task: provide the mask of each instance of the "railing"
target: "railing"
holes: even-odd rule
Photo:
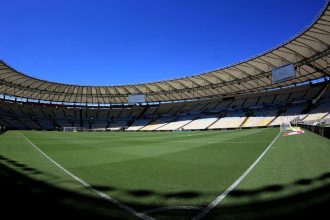
[[[324,126],[315,125],[299,124],[299,126],[307,130],[320,135],[329,139],[330,139],[330,126],[326,126],[322,127]]]

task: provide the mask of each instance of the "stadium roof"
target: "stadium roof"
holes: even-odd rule
[[[330,55],[329,57],[330,50],[329,46],[330,42],[330,4],[328,0],[326,5],[314,22],[303,31],[279,46],[247,60],[222,68],[213,71],[181,78],[140,84],[135,84],[112,86],[83,86],[51,82],[31,77],[20,72],[11,67],[4,62],[0,60],[0,93],[5,95],[36,100],[44,100],[54,102],[83,103],[92,103],[96,104],[107,103],[126,103],[128,94],[145,94],[147,102],[158,102],[165,101],[186,100],[211,97],[224,97],[267,90],[316,79],[326,76],[330,77]],[[271,79],[271,70],[287,64],[294,64],[297,73],[296,78],[278,83],[273,83]]]

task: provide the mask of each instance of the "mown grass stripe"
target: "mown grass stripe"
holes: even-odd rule
[[[138,217],[142,219],[148,220],[152,220],[155,219],[149,216],[144,213],[138,212],[132,208],[125,205],[114,199],[108,195],[104,193],[103,192],[93,188],[92,186],[69,171],[63,167],[51,158],[41,150],[23,134],[22,134],[25,139],[38,151],[51,162],[68,175],[75,180],[98,195],[106,200],[111,202],[115,204],[119,207],[126,211],[127,211]]]

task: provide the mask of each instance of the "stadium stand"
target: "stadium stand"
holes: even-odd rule
[[[279,126],[285,117],[290,120],[299,119],[303,122],[316,122],[323,120],[329,119],[330,99],[330,92],[329,88],[324,86],[329,83],[327,82],[311,85],[304,85],[295,87],[249,95],[242,95],[228,99],[197,100],[184,103],[164,103],[142,106],[138,105],[110,108],[84,107],[49,105],[37,105],[34,103],[27,103],[2,100],[0,107],[0,116],[1,124],[12,129],[59,130],[65,127],[79,127],[87,130],[89,129],[115,131],[121,130],[134,131],[161,131],[182,129],[184,130],[224,129],[275,126]],[[321,97],[316,99],[321,93]]]
[[[167,124],[163,126],[156,129],[157,130],[161,131],[172,130],[177,130],[183,127],[187,124],[191,122],[194,117],[195,116],[183,116],[185,117],[181,117],[172,122],[170,122]]]
[[[236,114],[232,113],[228,116],[223,118],[221,118],[208,128],[211,129],[228,129],[239,128],[246,119],[246,117],[245,116],[241,116],[241,114]],[[235,116],[236,115],[238,116]]]
[[[140,120],[133,121],[135,122],[125,130],[129,131],[137,131],[144,127],[148,124],[149,124],[150,120],[151,119],[142,119]]]
[[[197,119],[196,119],[192,121],[188,124],[183,127],[184,130],[202,130],[207,128],[213,123],[218,120],[218,117],[214,115],[208,115],[206,116],[202,116],[201,118]]]
[[[268,110],[256,111],[254,112],[255,116],[250,116],[245,122],[242,127],[262,127],[266,126],[273,120],[274,120],[277,110],[278,109],[272,109]]]
[[[302,121],[311,121],[320,120],[324,118],[325,116],[329,114],[330,104],[330,103],[325,103],[318,106],[318,107],[314,109],[308,114],[307,115]]]
[[[174,120],[174,117],[164,117],[159,119],[158,119],[154,121],[140,129],[140,130],[147,131],[152,131],[157,129],[161,127]]]

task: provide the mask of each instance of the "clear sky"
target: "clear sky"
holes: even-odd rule
[[[19,71],[34,77],[51,81],[75,84],[90,85],[114,85],[162,80],[191,75],[223,67],[258,54],[279,44],[296,34],[312,22],[321,9],[325,4],[325,0],[88,0],[12,0],[8,1],[2,0],[0,18],[1,23],[0,40],[0,58]]]

